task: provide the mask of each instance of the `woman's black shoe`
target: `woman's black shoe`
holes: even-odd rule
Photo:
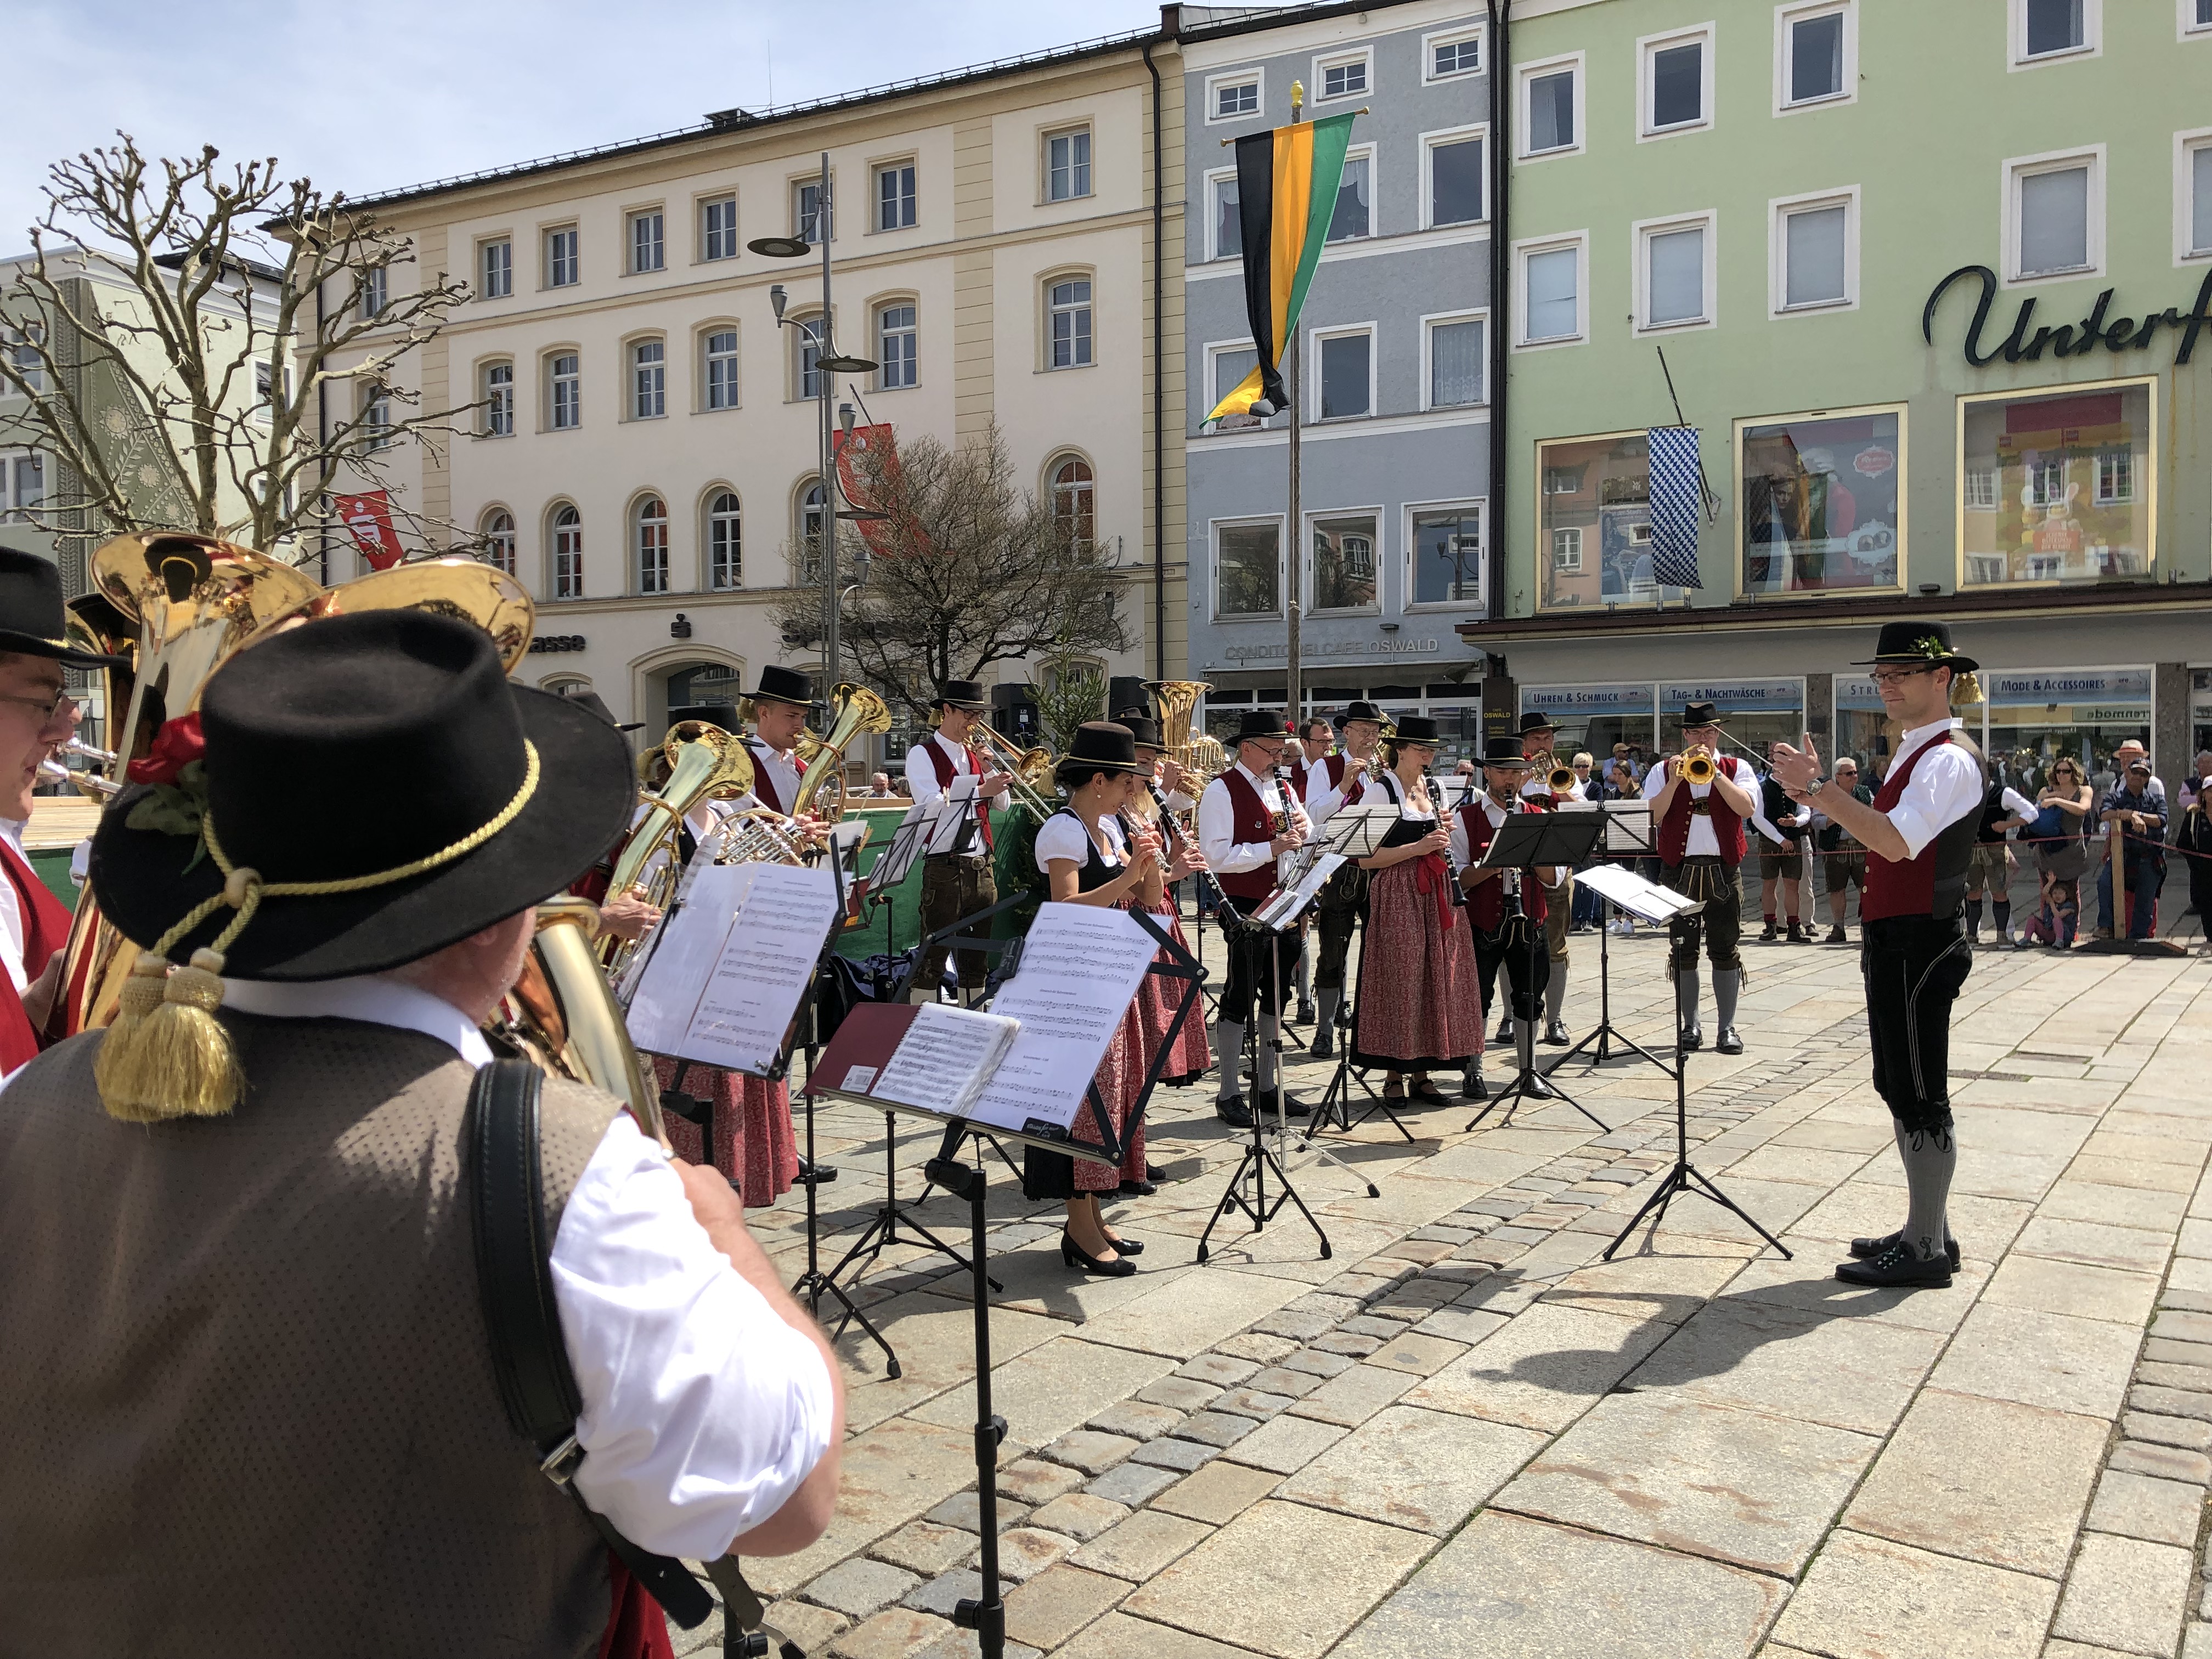
[[[1114,1277],[1133,1276],[1137,1270],[1133,1261],[1120,1256],[1111,1261],[1103,1261],[1090,1255],[1077,1246],[1071,1236],[1063,1231],[1061,1253],[1064,1264],[1086,1274]]]
[[[1150,1196],[1157,1193],[1157,1187],[1149,1180],[1125,1180],[1119,1183],[1119,1194],[1125,1196]]]
[[[1129,1257],[1141,1255],[1146,1248],[1141,1242],[1126,1238],[1116,1237],[1109,1240],[1118,1256]]]

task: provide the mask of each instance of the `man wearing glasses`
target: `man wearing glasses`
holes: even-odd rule
[[[1887,714],[1903,728],[1880,793],[1867,805],[1836,779],[1824,779],[1809,736],[1803,753],[1777,744],[1772,774],[1793,799],[1811,805],[1865,847],[1866,874],[1861,901],[1863,964],[1873,1052],[1873,1082],[1890,1109],[1908,1187],[1909,1207],[1905,1226],[1888,1236],[1854,1239],[1836,1277],[1849,1283],[1884,1287],[1948,1286],[1960,1259],[1945,1214],[1957,1158],[1946,1069],[1952,1007],[1971,968],[1972,947],[1963,919],[1963,902],[1985,790],[1983,761],[1949,714],[1954,684],[1978,665],[1953,647],[1948,627],[1942,623],[1899,622],[1883,625],[1870,667]],[[1969,679],[1960,690],[1968,702],[1979,699]]]

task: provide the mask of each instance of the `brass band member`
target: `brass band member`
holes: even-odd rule
[[[1463,1068],[1481,1052],[1482,1030],[1474,985],[1476,963],[1446,857],[1453,838],[1422,772],[1437,753],[1437,730],[1433,718],[1409,715],[1400,719],[1395,737],[1384,746],[1391,768],[1375,781],[1381,795],[1397,803],[1399,819],[1374,855],[1359,861],[1370,875],[1368,923],[1363,936],[1360,994],[1352,1036],[1352,1064],[1385,1072],[1383,1098],[1443,1104],[1449,1097],[1429,1080],[1431,1071]]]
[[[1237,763],[1207,786],[1196,815],[1200,848],[1225,897],[1221,915],[1230,958],[1216,1025],[1217,1115],[1234,1127],[1250,1127],[1253,1110],[1278,1088],[1274,1042],[1279,1038],[1281,996],[1291,984],[1302,941],[1294,929],[1276,936],[1261,928],[1243,926],[1243,919],[1276,890],[1280,860],[1303,843],[1310,829],[1307,815],[1276,774],[1286,737],[1280,714],[1267,709],[1244,712],[1235,740]],[[1241,1091],[1242,1051],[1256,1004],[1266,1024],[1257,1048],[1254,1100],[1249,1106]],[[1294,1115],[1310,1109],[1286,1095],[1283,1109]]]
[[[1546,1012],[1545,1043],[1551,1046],[1568,1046],[1571,1040],[1563,1021],[1564,1000],[1567,988],[1571,909],[1571,869],[1561,866],[1554,871],[1557,879],[1544,888],[1546,941],[1551,966],[1545,990]],[[1533,711],[1522,715],[1521,728],[1523,756],[1531,758],[1545,754],[1556,755],[1556,730],[1545,714]],[[1532,773],[1523,784],[1523,793],[1548,810],[1572,796],[1555,796],[1547,778]],[[1501,1027],[1501,1036],[1510,1034]]]
[[[1318,1016],[1310,1054],[1324,1060],[1333,1054],[1336,1025],[1344,995],[1346,962],[1354,924],[1365,908],[1369,878],[1366,872],[1348,862],[1326,883],[1316,907],[1318,944],[1314,976]],[[1356,700],[1348,704],[1343,717],[1341,752],[1325,757],[1310,781],[1305,803],[1309,817],[1317,830],[1340,807],[1359,805],[1367,796],[1370,769],[1382,727],[1382,711],[1371,702]]]
[[[1711,963],[1717,1016],[1716,1051],[1724,1054],[1741,1054],[1744,1048],[1735,1022],[1743,973],[1739,949],[1741,901],[1738,872],[1746,851],[1745,822],[1757,810],[1757,779],[1747,762],[1722,753],[1721,720],[1712,702],[1687,702],[1683,715],[1684,755],[1673,756],[1647,775],[1644,793],[1651,804],[1656,844],[1668,887],[1705,905],[1702,912],[1676,918],[1670,926],[1670,972],[1674,979],[1687,1049],[1702,1046],[1697,959],[1701,936]],[[1705,750],[1714,769],[1711,783],[1693,783],[1681,775],[1687,750]]]
[[[1173,894],[1174,884],[1206,866],[1195,842],[1157,815],[1157,804],[1146,782],[1157,783],[1163,761],[1156,720],[1144,714],[1123,714],[1115,721],[1132,732],[1139,781],[1121,815],[1127,837],[1134,840],[1134,829],[1156,823],[1163,835],[1164,884],[1159,902],[1151,907],[1152,915],[1176,944],[1189,951]],[[1174,1047],[1162,1064],[1160,1083],[1170,1087],[1185,1087],[1198,1082],[1212,1063],[1201,998],[1183,1022]],[[1158,975],[1147,975],[1139,992],[1139,1006],[1144,1017],[1146,1064],[1172,1024],[1175,991]],[[1132,1185],[1146,1196],[1160,1176],[1149,1170]]]
[[[624,830],[635,788],[623,740],[592,712],[507,681],[490,637],[463,621],[389,609],[315,621],[242,649],[206,682],[190,750],[121,794],[95,834],[89,877],[106,917],[143,949],[118,1024],[62,1042],[15,1077],[0,1112],[0,1570],[9,1650],[67,1658],[112,1655],[502,1654],[540,1659],[644,1649],[641,1626],[661,1622],[572,1497],[539,1472],[543,1452],[511,1431],[487,1342],[463,1145],[466,1099],[489,1050],[478,1024],[517,981],[539,901],[577,879]],[[838,1368],[818,1329],[784,1291],[721,1177],[672,1161],[606,1094],[548,1079],[537,1146],[558,1326],[581,1401],[574,1491],[641,1548],[690,1559],[794,1552],[820,1535],[832,1513],[844,1425]]]
[[[1325,768],[1334,738],[1334,728],[1328,719],[1316,715],[1299,724],[1285,752],[1290,760],[1285,772],[1291,789],[1312,818],[1312,796],[1326,781]],[[1312,981],[1313,952],[1302,951],[1297,973],[1297,1003],[1296,1018],[1300,1024],[1313,1024],[1316,1020]]]
[[[1510,736],[1486,740],[1483,768],[1484,791],[1464,801],[1454,816],[1449,851],[1467,897],[1473,954],[1480,990],[1480,1018],[1486,1024],[1493,1002],[1497,977],[1501,966],[1508,977],[1521,1070],[1534,1073],[1534,1022],[1547,979],[1555,968],[1545,948],[1528,951],[1526,930],[1546,924],[1554,868],[1526,867],[1520,872],[1518,907],[1509,903],[1501,871],[1475,869],[1509,815],[1538,813],[1543,809],[1521,795],[1527,772],[1521,741]],[[1471,1099],[1487,1096],[1478,1053],[1467,1067],[1462,1091]]]
[[[937,732],[908,750],[905,772],[914,801],[921,805],[936,800],[957,776],[973,775],[981,780],[962,839],[951,851],[926,856],[920,916],[922,933],[933,933],[998,902],[993,865],[992,807],[1010,788],[1011,776],[999,770],[968,739],[988,705],[981,684],[954,679],[945,684],[935,705],[940,718]],[[973,1003],[985,987],[989,961],[985,952],[963,948],[954,953],[963,999]],[[921,963],[913,1000],[938,1001],[949,946],[934,946]]]

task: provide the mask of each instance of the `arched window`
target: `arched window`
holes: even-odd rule
[[[489,365],[484,371],[484,434],[500,438],[513,435],[515,429],[514,374],[513,362],[498,362]]]
[[[708,501],[707,510],[708,587],[715,590],[731,590],[742,586],[741,514],[739,497],[732,491],[717,491]]]
[[[509,575],[516,573],[516,540],[514,521],[511,514],[503,509],[493,509],[483,517],[481,528],[483,538],[483,561]]]
[[[799,534],[803,562],[801,581],[814,582],[821,580],[823,552],[827,520],[827,498],[823,484],[817,479],[807,483],[800,497]]]
[[[665,593],[669,590],[669,522],[665,502],[658,496],[647,496],[637,502],[633,514],[633,544],[635,592],[641,594]]]
[[[917,307],[911,302],[882,307],[878,313],[879,385],[883,390],[911,387],[917,384]]]
[[[632,417],[635,419],[659,418],[665,415],[665,345],[662,340],[650,339],[635,343],[632,348],[633,401]]]
[[[1055,524],[1075,547],[1088,548],[1095,539],[1094,477],[1091,465],[1079,457],[1067,457],[1055,463],[1050,470],[1051,507]]]
[[[1092,284],[1087,276],[1071,276],[1054,281],[1048,290],[1048,336],[1045,365],[1049,370],[1088,366],[1092,362]]]
[[[556,599],[577,599],[583,597],[583,532],[580,512],[572,505],[564,503],[555,511],[552,519],[551,597]]]
[[[732,409],[738,405],[738,335],[734,328],[713,330],[703,337],[705,406],[708,410]]]

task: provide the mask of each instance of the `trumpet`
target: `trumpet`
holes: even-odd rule
[[[120,792],[124,786],[95,773],[73,770],[50,758],[40,763],[37,770],[40,778],[49,781],[69,784],[88,799],[102,800]]]
[[[1396,762],[1394,744],[1396,734],[1395,722],[1386,715],[1380,723],[1376,749],[1365,766],[1370,779],[1377,781],[1386,774],[1394,770]]]
[[[1711,784],[1717,775],[1717,763],[1711,747],[1700,744],[1692,746],[1685,750],[1680,759],[1680,775],[1686,781],[1692,785]]]
[[[1528,757],[1525,763],[1530,774],[1542,774],[1549,789],[1554,795],[1569,793],[1576,787],[1577,780],[1571,767],[1561,762],[1555,751],[1547,750]]]

